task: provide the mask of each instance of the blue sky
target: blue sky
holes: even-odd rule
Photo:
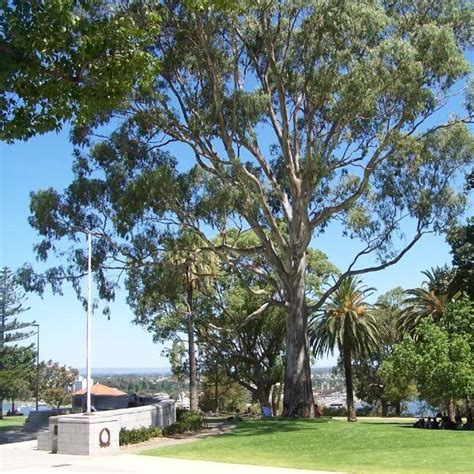
[[[50,187],[61,189],[69,184],[71,179],[72,149],[68,139],[68,131],[53,133],[10,145],[0,143],[0,221],[1,227],[0,264],[15,269],[26,262],[31,262],[37,268],[43,267],[34,261],[33,245],[40,240],[28,224],[30,192]],[[121,293],[112,306],[112,316],[110,322],[98,311],[93,320],[93,367],[162,367],[168,365],[167,360],[161,356],[162,346],[152,343],[152,336],[143,329],[132,324],[133,315],[125,302],[125,296]],[[24,320],[36,320],[41,326],[40,359],[52,359],[76,367],[85,367],[85,313],[70,288],[65,288],[64,296],[45,294],[43,298],[31,294],[27,299],[31,310],[23,316]],[[421,242],[398,264],[381,272],[365,275],[364,283],[377,288],[377,295],[397,286],[408,288],[418,286],[424,280],[420,271],[450,262],[449,248],[442,236],[425,236]],[[336,232],[330,231],[313,240],[313,246],[326,252],[330,260],[340,268],[345,268],[356,248],[347,239],[341,240]],[[180,158],[192,163],[193,155],[189,152],[185,155],[181,146]],[[333,362],[333,357],[316,362],[320,367]],[[443,110],[443,119],[447,112],[456,112],[459,106],[453,105],[451,109]],[[472,63],[472,54],[468,55]]]
[[[1,244],[0,263],[14,269],[26,262],[32,262],[37,269],[43,266],[34,262],[33,246],[39,239],[28,224],[30,192],[51,186],[60,189],[68,185],[71,179],[71,148],[66,131],[56,134],[49,134],[9,146],[0,144],[1,168]],[[143,329],[132,324],[132,314],[124,300],[124,295],[120,295],[112,307],[112,317],[109,322],[99,311],[93,318],[93,366],[98,367],[159,367],[168,365],[166,359],[161,357],[162,346],[153,343],[151,335]],[[63,296],[46,293],[42,299],[33,294],[27,298],[31,310],[22,317],[26,320],[34,319],[41,324],[41,359],[52,359],[77,367],[85,366],[85,315],[81,306],[70,289],[66,287]],[[441,236],[426,236],[422,242],[397,265],[384,271],[365,276],[364,280],[368,285],[376,287],[379,294],[396,286],[407,288],[417,286],[422,280],[421,271],[430,267],[450,262],[449,248]],[[354,247],[345,240],[338,239],[334,231],[317,238],[312,245],[325,251],[333,263],[343,268],[353,253]],[[321,360],[319,365],[327,362]]]

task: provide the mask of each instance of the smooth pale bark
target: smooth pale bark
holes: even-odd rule
[[[352,357],[350,345],[346,338],[343,347],[343,354],[345,375],[346,395],[347,417],[348,422],[356,422],[357,420],[355,408],[354,404],[353,385]]]
[[[307,317],[305,305],[305,282],[306,260],[304,256],[299,263],[297,273],[293,276],[290,288],[287,295],[288,312],[286,320],[286,358],[283,411],[283,417],[297,417],[310,418],[314,417],[314,402],[312,390],[308,339],[307,334]]]
[[[190,409],[197,411],[198,409],[198,392],[196,350],[195,345],[194,326],[193,303],[193,283],[188,270],[187,287],[187,294],[188,316],[187,324],[188,334],[188,346],[189,368],[190,405]]]
[[[272,411],[275,417],[276,416],[277,416],[279,412],[280,406],[280,402],[282,391],[282,386],[280,385],[273,385],[271,395]]]

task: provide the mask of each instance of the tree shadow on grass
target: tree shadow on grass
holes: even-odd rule
[[[412,427],[412,422],[408,421],[407,422],[393,421],[382,421],[384,422],[376,421],[364,421],[359,424],[369,425],[374,426],[374,425],[381,426],[390,426],[397,425],[403,427]]]
[[[331,419],[317,420],[294,419],[288,418],[267,418],[269,419],[253,420],[247,420],[236,423],[236,428],[231,433],[227,433],[221,436],[233,436],[242,437],[247,436],[270,435],[275,433],[303,431],[304,430],[314,430],[319,425],[329,422]]]
[[[399,426],[399,428],[407,428],[416,430],[422,432],[430,432],[451,433],[470,433],[468,432],[474,433],[474,430],[470,429],[451,429],[437,428],[439,429],[433,428],[415,428],[414,426],[410,425],[401,425],[403,426]]]
[[[372,427],[377,426],[377,427],[390,426],[398,428],[406,429],[410,429],[422,432],[424,431],[445,433],[448,432],[457,432],[464,433],[469,431],[473,432],[473,430],[455,429],[443,429],[439,428],[437,429],[433,429],[415,428],[411,422],[402,422],[398,421],[389,422],[365,421],[360,424],[369,425]]]
[[[31,430],[27,430],[24,426],[13,426],[0,430],[0,445],[5,444],[27,441],[36,440],[38,431]]]

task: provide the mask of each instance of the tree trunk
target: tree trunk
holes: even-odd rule
[[[466,397],[466,411],[467,425],[470,426],[472,425],[473,421],[473,416],[472,403],[470,398],[468,397]]]
[[[452,397],[450,397],[450,398],[447,405],[448,415],[449,420],[454,423],[455,421],[455,411],[454,402]]]
[[[279,412],[280,408],[280,402],[282,390],[282,386],[279,384],[275,384],[273,387],[271,398],[272,404],[272,411],[275,417],[276,416],[277,416]]]
[[[15,412],[15,400],[12,399],[11,402],[11,411],[13,415]]]
[[[198,411],[198,395],[197,368],[195,344],[194,328],[193,305],[193,287],[192,276],[189,271],[191,271],[188,267],[187,274],[187,295],[188,317],[187,324],[188,328],[188,346],[189,368],[190,405],[190,410]]]
[[[399,417],[401,416],[402,406],[402,402],[400,401],[398,401],[395,406],[395,414],[398,418]]]
[[[388,413],[388,405],[387,401],[383,400],[381,402],[381,413],[382,417],[387,417]]]
[[[271,408],[271,402],[270,397],[271,391],[271,387],[264,387],[262,388],[257,388],[256,395],[259,403],[261,407],[264,406]]]
[[[275,386],[274,385],[271,395],[271,404],[272,412],[274,416],[277,416],[279,407],[278,408],[279,395],[279,391],[277,387]]]
[[[357,420],[356,413],[354,405],[353,384],[352,364],[351,355],[351,348],[349,343],[346,337],[343,346],[343,354],[345,375],[346,393],[347,417],[348,422],[356,422]]]
[[[308,340],[307,333],[307,317],[305,307],[305,282],[306,258],[302,257],[296,275],[293,275],[292,284],[287,293],[288,313],[286,319],[286,358],[283,412],[283,417],[295,417],[312,418],[314,414],[314,402],[311,384],[311,377]]]
[[[215,408],[214,412],[217,413],[219,412],[219,377],[217,365],[216,364],[214,383],[214,394]]]

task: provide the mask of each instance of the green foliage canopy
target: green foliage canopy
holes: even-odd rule
[[[353,365],[355,392],[356,396],[369,404],[378,405],[384,417],[390,413],[400,414],[402,401],[412,398],[416,393],[416,388],[410,380],[406,381],[395,376],[391,378],[392,373],[387,370],[383,370],[384,363],[393,351],[394,346],[401,338],[396,326],[397,321],[404,306],[405,294],[403,288],[397,287],[381,295],[378,299],[372,311],[376,316],[378,324],[383,327],[381,343],[367,355],[362,357],[355,357]]]
[[[258,245],[244,251],[256,257],[263,255],[270,266],[283,301],[277,303],[287,309],[287,343],[286,414],[310,416],[312,408],[306,338],[307,315],[319,309],[348,276],[380,270],[398,262],[426,233],[443,231],[463,212],[467,198],[455,187],[473,156],[473,139],[465,124],[472,120],[472,95],[468,94],[464,115],[451,116],[445,124],[432,117],[449,102],[454,83],[467,77],[470,68],[462,52],[472,39],[474,13],[468,1],[375,2],[371,0],[334,2],[330,1],[293,2],[289,1],[244,2],[242,11],[208,8],[205,2],[197,9],[189,7],[189,2],[163,1],[158,8],[162,25],[149,51],[160,66],[152,86],[144,91],[138,88],[131,93],[127,107],[117,109],[123,134],[133,131],[140,146],[157,151],[173,141],[189,146],[201,171],[217,185],[207,189],[207,204],[216,203],[210,224],[224,237],[228,221],[235,220],[242,229],[250,227],[260,240]],[[311,240],[335,221],[342,226],[344,236],[359,240],[361,247],[333,285],[310,305],[306,299],[307,250]],[[183,224],[205,239],[194,211],[181,203],[172,210]],[[156,192],[152,172],[137,193]],[[86,144],[92,139],[91,128],[84,127],[74,137]],[[243,249],[224,245],[220,249],[230,258],[241,254]],[[409,222],[413,233],[401,243],[404,222]],[[378,258],[377,264],[365,264],[364,257],[371,254]]]
[[[77,127],[92,123],[100,123],[109,119],[110,110],[122,107],[133,90],[144,90],[156,72],[156,63],[145,47],[159,30],[159,15],[145,3],[136,1],[118,4],[104,0],[59,0],[49,1],[1,0],[0,5],[0,59],[2,66],[0,73],[0,138],[7,141],[30,138],[34,135],[60,129],[65,122],[71,120]]]
[[[32,345],[24,346],[13,344],[29,338],[34,333],[24,330],[32,327],[32,323],[19,320],[17,316],[30,309],[24,306],[25,300],[25,294],[20,290],[20,286],[13,273],[8,267],[3,267],[0,272],[0,417],[3,416],[2,406],[4,398],[15,399],[23,397],[28,398],[31,392],[31,376],[34,365],[35,353]]]
[[[472,398],[474,391],[474,356],[472,350],[472,334],[452,334],[427,318],[422,321],[416,329],[417,341],[407,336],[395,347],[393,354],[384,365],[384,371],[390,372],[402,381],[415,380],[420,397],[435,405],[444,404],[448,405],[451,399],[457,399]]]
[[[42,362],[40,365],[40,397],[48,404],[54,408],[59,408],[65,404],[70,404],[72,395],[71,389],[78,374],[78,370],[66,366],[62,366],[57,362],[50,360],[47,362]]]

